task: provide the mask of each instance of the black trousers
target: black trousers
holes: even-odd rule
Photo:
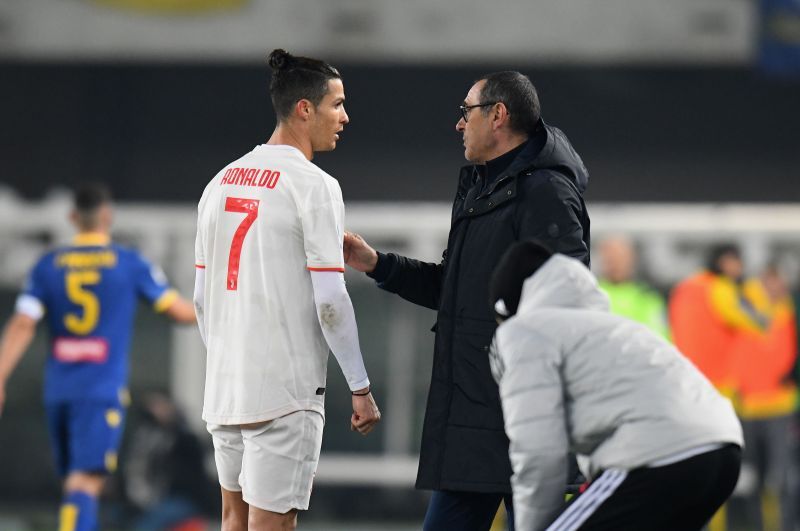
[[[548,527],[548,531],[699,531],[732,493],[738,478],[741,462],[741,449],[735,445],[727,445],[721,448],[695,456],[673,464],[652,468],[642,468],[629,471],[610,469],[599,475],[582,494],[575,498],[560,516]]]
[[[512,496],[498,493],[485,493],[446,491],[434,491],[429,503],[423,526],[423,531],[489,531],[501,502],[505,503],[508,519],[508,531],[514,531]]]

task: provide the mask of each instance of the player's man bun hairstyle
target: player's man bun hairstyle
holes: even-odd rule
[[[270,55],[268,59],[269,66],[274,70],[281,70],[285,69],[290,65],[292,57],[289,53],[282,49],[275,49]]]
[[[284,121],[290,116],[296,103],[303,99],[307,99],[316,107],[328,92],[328,80],[333,79],[341,79],[341,75],[336,68],[321,60],[299,56],[295,56],[282,49],[275,49],[269,54],[268,63],[273,72],[269,88],[274,110],[279,121]]]
[[[547,246],[540,242],[532,241],[522,241],[514,244],[506,250],[496,266],[491,276],[489,284],[490,305],[496,317],[502,321],[515,315],[518,309],[524,282],[552,257],[553,253]]]

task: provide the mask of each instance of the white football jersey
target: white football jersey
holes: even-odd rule
[[[289,146],[264,144],[219,171],[207,186],[199,203],[196,248],[196,267],[205,268],[204,317],[207,345],[207,363],[203,420],[217,424],[239,424],[270,420],[298,410],[313,410],[324,414],[324,392],[329,349],[318,321],[309,270],[343,271],[344,204],[338,182],[304,157],[298,149]]]

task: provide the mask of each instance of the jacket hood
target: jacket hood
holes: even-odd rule
[[[527,145],[511,165],[508,173],[515,174],[528,169],[551,169],[563,174],[574,184],[582,194],[588,186],[589,177],[588,170],[564,133],[556,127],[548,125],[542,120],[541,124],[547,136],[544,146],[539,152],[535,153],[535,142],[529,141]]]
[[[588,185],[589,175],[584,163],[562,131],[541,121],[542,132],[537,132],[535,137],[529,139],[526,145],[502,175],[518,175],[526,171],[539,170],[553,170],[567,177],[582,195]],[[462,192],[468,189],[474,181],[477,165],[468,165],[461,168],[459,180],[459,190]],[[540,134],[546,135],[543,147],[541,143]]]
[[[609,301],[607,296],[599,289],[596,278],[580,261],[560,254],[555,254],[537,271],[524,282],[518,310],[518,315],[546,307],[577,308],[600,311],[609,311]]]

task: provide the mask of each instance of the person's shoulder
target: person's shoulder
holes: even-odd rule
[[[334,178],[313,162],[307,159],[297,148],[286,145],[262,145],[255,150],[259,155],[272,158],[277,157],[281,157],[281,162],[292,173],[291,178],[293,182],[308,182],[312,183],[321,181],[326,182],[338,182]]]
[[[582,205],[582,196],[574,184],[564,175],[549,169],[543,170],[534,170],[518,179],[518,197],[524,208],[544,214],[546,212],[552,213],[569,208],[573,205]]]
[[[68,248],[64,247],[57,247],[44,252],[33,264],[30,270],[33,271],[42,271],[53,268],[55,261],[55,255],[63,251]]]
[[[321,168],[312,162],[304,158],[302,159],[306,166],[306,170],[309,177],[317,181],[320,181],[328,186],[334,186],[338,188],[339,186],[338,180]]]
[[[518,186],[525,190],[529,191],[535,189],[537,194],[545,193],[549,193],[555,196],[565,193],[578,196],[580,193],[575,183],[565,174],[553,168],[532,168],[522,172],[518,176]]]
[[[650,285],[643,282],[636,282],[635,284],[641,296],[647,300],[651,302],[663,302],[663,297],[661,293],[654,287]]]
[[[316,165],[313,162],[305,160],[307,165],[301,179],[298,179],[298,186],[302,186],[308,188],[317,188],[326,189],[331,193],[338,196],[341,196],[341,188],[338,180]]]
[[[552,316],[552,312],[544,309],[528,309],[523,313],[519,313],[505,321],[499,326],[496,332],[498,336],[514,342],[539,341],[550,338],[550,326],[545,324]]]
[[[134,267],[142,264],[149,265],[149,262],[138,249],[126,245],[115,243],[110,243],[109,248],[117,255],[117,267],[125,268],[126,267]]]

